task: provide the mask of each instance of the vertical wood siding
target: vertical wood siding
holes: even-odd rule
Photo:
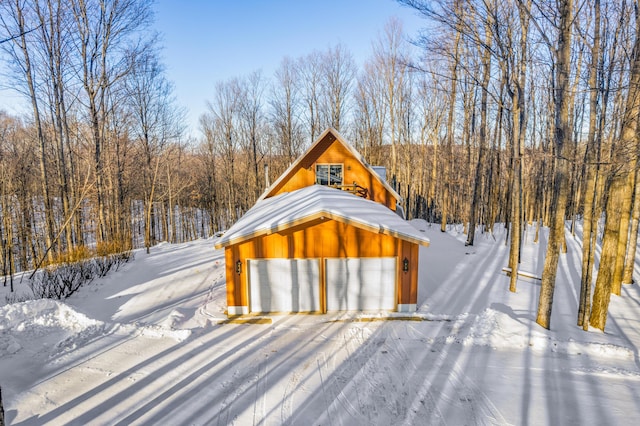
[[[393,196],[368,169],[363,166],[343,144],[337,141],[330,133],[311,150],[291,173],[288,179],[284,179],[277,187],[273,188],[269,196],[273,196],[285,192],[291,192],[315,184],[315,167],[316,163],[325,164],[343,164],[343,184],[348,185],[355,183],[368,189],[369,193],[368,198],[384,205],[394,211],[396,210],[396,200]]]
[[[227,278],[227,301],[229,306],[248,306],[247,259],[290,258],[334,258],[357,257],[397,257],[398,261],[396,281],[398,304],[417,304],[418,245],[389,236],[360,229],[334,220],[319,219],[312,223],[292,228],[284,232],[258,237],[246,242],[227,247],[225,251]],[[324,262],[321,262],[321,305],[324,312],[326,308],[326,296]],[[402,263],[405,256],[409,261],[409,271],[404,273]],[[242,263],[241,275],[236,273],[236,263],[239,259]]]

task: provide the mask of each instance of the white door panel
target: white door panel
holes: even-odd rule
[[[320,298],[319,294],[320,280],[320,259],[261,259],[248,261],[248,271],[250,307],[250,312],[307,312],[320,310]]]
[[[396,258],[392,257],[384,258],[346,258],[326,259],[326,271],[327,311],[349,310],[396,310]]]

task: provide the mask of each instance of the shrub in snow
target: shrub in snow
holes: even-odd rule
[[[133,258],[133,254],[130,251],[123,253],[112,254],[74,262],[48,266],[35,276],[30,283],[30,287],[33,293],[36,298],[64,299],[70,296],[78,290],[82,286],[90,282],[97,277],[101,278],[105,276],[112,270],[117,270],[125,263]]]
[[[99,277],[103,277],[107,275],[110,270],[111,270],[113,265],[112,256],[103,256],[105,257],[100,257],[92,259],[93,266],[95,273],[95,275]]]
[[[24,302],[28,300],[31,300],[32,298],[33,297],[28,294],[20,293],[12,293],[5,295],[5,298],[6,304],[12,304]]]

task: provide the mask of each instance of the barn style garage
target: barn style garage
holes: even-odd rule
[[[216,248],[225,248],[228,314],[237,315],[252,312],[320,312],[359,310],[385,310],[407,312],[417,309],[418,245],[429,245],[429,240],[389,207],[390,200],[400,200],[388,186],[334,130],[330,129],[282,176],[296,176],[295,164],[305,163],[303,174],[315,169],[320,182],[295,188],[288,182],[276,181],[249,211],[216,242]],[[366,187],[351,179],[352,184],[344,185],[350,171],[373,173],[359,180],[370,184]],[[337,168],[320,168],[328,151]],[[336,150],[341,152],[340,162],[335,162]],[[274,190],[278,185],[290,191]],[[377,196],[382,202],[365,198]],[[316,149],[324,142],[325,150]],[[371,191],[373,181],[378,185]]]

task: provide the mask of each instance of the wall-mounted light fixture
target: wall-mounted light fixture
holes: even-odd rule
[[[236,263],[236,272],[239,276],[241,274],[242,270],[242,263],[239,259]]]
[[[403,272],[405,272],[405,273],[409,271],[409,260],[405,257],[403,260]]]

